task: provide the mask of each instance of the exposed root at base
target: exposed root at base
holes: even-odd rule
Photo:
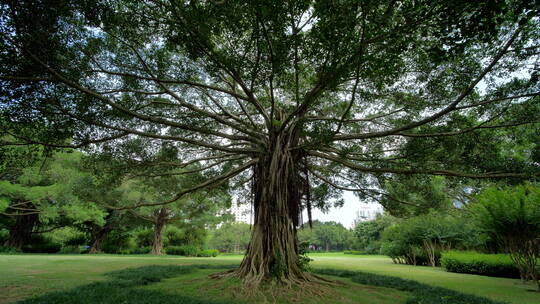
[[[288,295],[290,303],[303,303],[306,298],[329,298],[336,299],[342,297],[335,289],[336,286],[346,286],[345,282],[331,280],[314,274],[302,272],[302,278],[274,279],[267,278],[262,280],[254,281],[252,277],[241,276],[239,269],[234,269],[209,275],[209,278],[218,280],[223,279],[233,279],[241,281],[236,287],[230,288],[233,292],[234,297],[249,301],[255,301],[258,303],[276,303],[282,301],[284,295]]]
[[[278,291],[284,289],[289,290],[298,288],[299,294],[321,295],[319,296],[327,295],[332,286],[341,286],[345,284],[343,282],[331,280],[317,275],[305,272],[300,277],[294,278],[286,278],[274,279],[264,278],[261,276],[242,276],[239,269],[226,270],[227,271],[209,275],[210,278],[215,279],[235,278],[239,279],[243,282],[243,286],[242,290],[244,294],[253,295],[263,291],[267,291],[272,295],[274,291]]]

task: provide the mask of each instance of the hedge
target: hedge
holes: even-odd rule
[[[519,278],[519,271],[510,258],[510,256],[505,254],[484,254],[476,252],[452,251],[442,253],[441,266],[450,272],[474,274],[489,276],[515,278]]]
[[[369,254],[363,251],[347,250],[343,252],[344,254],[357,255],[364,255]]]
[[[165,252],[169,255],[194,256],[196,256],[199,254],[200,250],[198,247],[190,245],[185,245],[183,246],[169,246],[165,248]]]
[[[197,257],[215,257],[219,255],[219,251],[215,249],[209,249],[207,250],[203,250],[197,253]]]

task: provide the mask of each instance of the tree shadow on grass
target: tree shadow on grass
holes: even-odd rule
[[[176,277],[192,273],[198,269],[228,269],[237,267],[237,265],[218,266],[214,265],[199,265],[177,266],[173,265],[163,266],[147,266],[116,271],[105,274],[112,279],[104,282],[98,282],[78,287],[68,291],[60,291],[48,293],[40,296],[17,302],[20,304],[54,303],[63,304],[71,304],[75,303],[82,304],[149,304],[153,303],[172,304],[226,304],[232,302],[226,301],[219,301],[196,298],[187,296],[166,294],[158,291],[142,289],[137,287],[139,287],[159,282],[163,279]]]
[[[214,300],[168,293],[164,293],[159,291],[139,288],[143,286],[157,283],[164,279],[177,277],[193,273],[199,269],[214,269],[219,270],[234,268],[238,265],[186,265],[182,266],[168,265],[153,265],[136,268],[125,269],[108,273],[105,275],[111,279],[104,282],[98,282],[78,287],[68,291],[61,291],[53,292],[18,302],[20,304],[35,304],[39,303],[56,304],[151,304],[155,303],[166,304],[229,304],[234,302],[223,300]],[[327,269],[318,269],[314,272],[320,274],[348,278],[353,282],[365,285],[386,287],[408,292],[412,295],[406,300],[406,304],[503,304],[503,302],[496,301],[481,297],[465,294],[452,290],[394,277],[343,270]]]

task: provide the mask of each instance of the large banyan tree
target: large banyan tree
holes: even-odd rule
[[[233,273],[253,285],[272,277],[287,284],[311,279],[299,267],[296,228],[302,224],[302,211],[338,202],[342,190],[353,190],[364,199],[382,200],[386,194],[380,181],[399,175],[416,176],[440,175],[458,178],[538,178],[540,149],[533,140],[514,149],[521,133],[536,136],[539,119],[539,5],[537,1],[490,0],[305,0],[285,1],[263,0],[205,0],[2,1],[0,17],[0,79],[3,144],[39,144],[51,147],[89,147],[89,152],[112,151],[116,144],[139,138],[159,145],[166,142],[179,148],[181,162],[143,164],[148,168],[168,166],[182,168],[195,164],[206,180],[166,201],[142,201],[131,208],[164,205],[200,189],[225,182],[250,188],[254,214],[251,242],[240,267]]]

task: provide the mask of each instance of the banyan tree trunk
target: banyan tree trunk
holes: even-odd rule
[[[97,233],[92,234],[92,239],[91,244],[92,244],[90,248],[89,253],[92,254],[101,252],[101,248],[104,240],[106,236],[110,231],[111,230],[107,228],[103,228],[96,232]]]
[[[24,245],[28,243],[31,237],[33,229],[37,224],[39,220],[39,216],[36,214],[31,214],[27,215],[17,215],[15,220],[15,224],[10,227],[9,234],[8,238],[4,245],[11,248],[21,249]]]
[[[94,254],[102,251],[102,245],[104,240],[108,233],[113,230],[113,211],[109,211],[108,215],[105,218],[105,226],[101,227],[95,224],[92,224],[91,237],[91,245],[89,253]]]
[[[300,201],[303,194],[300,190],[305,186],[300,174],[298,166],[301,156],[293,154],[294,150],[285,148],[290,144],[291,138],[277,136],[272,152],[265,159],[261,159],[254,169],[253,193],[254,197],[254,224],[252,228],[251,240],[241,265],[234,273],[238,277],[242,278],[245,284],[256,286],[263,281],[274,280],[289,285],[310,280],[309,276],[299,268],[296,226],[298,226],[301,209]]]
[[[152,249],[150,253],[151,254],[156,255],[160,255],[164,253],[162,251],[163,247],[163,230],[165,226],[166,222],[165,218],[166,216],[166,212],[165,208],[162,208],[159,212],[154,223],[154,236],[152,245]]]

